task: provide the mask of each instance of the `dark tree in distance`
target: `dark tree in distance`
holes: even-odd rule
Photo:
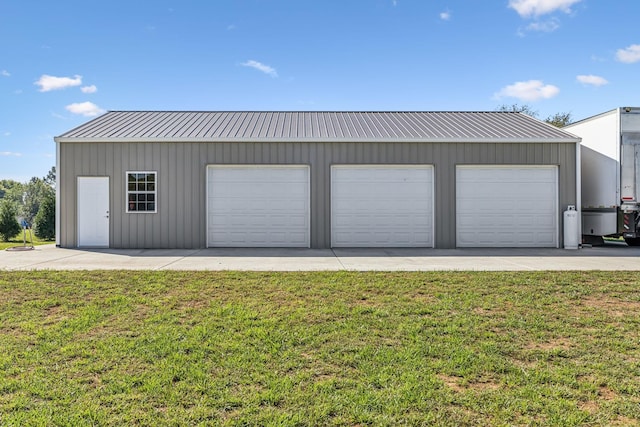
[[[546,118],[544,121],[548,123],[557,127],[561,128],[568,125],[572,123],[573,121],[571,113],[568,113],[557,113]]]
[[[534,110],[529,106],[525,104],[521,105],[517,104],[506,105],[506,104],[498,107],[495,111],[506,112],[511,112],[522,113],[532,117],[537,118],[539,114],[538,111]]]
[[[532,109],[529,105],[525,104],[521,105],[517,104],[513,104],[509,105],[502,105],[497,108],[496,111],[507,112],[513,112],[522,113],[535,118],[538,118],[539,114],[538,111]],[[549,116],[545,119],[543,121],[552,125],[560,128],[568,125],[572,123],[572,116],[570,112],[561,112]]]
[[[53,188],[55,188],[56,182],[56,169],[54,165],[49,171],[47,174],[47,176],[43,178],[43,179],[45,183]]]

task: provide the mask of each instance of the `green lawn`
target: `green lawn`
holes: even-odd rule
[[[631,272],[529,273],[364,273],[336,272],[306,273],[170,272],[0,272],[0,426],[45,425],[280,425],[640,425],[640,274]]]
[[[7,242],[0,240],[0,250],[4,250],[10,247],[19,246],[24,246],[25,242],[21,231],[20,235],[14,237]],[[33,238],[33,243],[31,243],[31,238],[27,232],[26,241],[26,246],[30,246],[34,245],[34,246],[46,244],[51,244],[55,243],[55,240],[42,240],[38,238],[34,235]]]

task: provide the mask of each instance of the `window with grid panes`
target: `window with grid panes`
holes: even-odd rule
[[[127,172],[127,212],[130,213],[142,212],[153,213],[157,212],[157,201],[156,197],[157,179],[157,172]]]

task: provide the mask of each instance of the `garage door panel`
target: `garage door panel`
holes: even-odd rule
[[[207,244],[211,247],[309,247],[309,168],[305,166],[275,166],[240,165],[236,166],[210,166],[207,170],[208,188],[207,192],[208,226]]]
[[[535,245],[549,247],[555,247],[556,244],[555,233],[514,232],[500,232],[496,233],[480,232],[463,236],[458,243],[458,246],[465,247],[481,247],[485,246],[496,247],[535,247]]]
[[[405,217],[403,212],[420,209],[431,210],[430,206],[410,202],[390,204],[382,204],[378,202],[366,203],[366,201],[360,200],[355,200],[350,203],[347,199],[332,205],[333,210],[340,212],[338,215],[350,215],[358,214],[364,217],[386,217],[384,216]],[[368,213],[375,208],[375,213],[368,214]]]
[[[263,198],[259,199],[253,199],[245,200],[219,197],[209,199],[210,204],[218,206],[216,213],[228,215],[235,213],[246,214],[248,209],[252,212],[264,213],[281,211],[285,213],[294,210],[298,210],[305,209],[306,204],[304,200],[296,201],[292,201],[285,199],[271,199],[267,200]],[[251,195],[246,196],[251,197]]]
[[[556,244],[556,234],[554,233],[541,233],[536,236],[537,240],[540,244],[550,246],[555,246]]]
[[[291,233],[266,232],[259,230],[254,230],[250,229],[245,231],[237,232],[231,232],[225,229],[210,230],[219,240],[225,242],[225,247],[276,247],[280,246],[285,247],[293,246],[301,247],[305,247],[307,240],[304,233],[297,234]]]
[[[267,217],[259,215],[227,216],[229,215],[209,215],[210,229],[220,229],[226,227],[248,227],[259,228],[263,227],[266,219],[274,225],[277,226],[286,226],[290,224],[297,226],[306,226],[307,222],[306,218],[301,216],[299,217],[280,215],[271,215]]]
[[[350,197],[351,201],[345,200],[337,203],[336,206],[351,212],[362,212],[363,209],[375,209],[376,212],[401,215],[404,209],[413,209],[414,207],[419,211],[426,209],[430,209],[430,203],[424,203],[420,201],[410,202],[412,201],[402,201],[398,200],[397,202],[386,200],[377,200],[376,198],[382,196],[373,193],[369,196],[361,193],[357,196]],[[412,193],[419,197],[431,197],[431,195],[426,193]]]
[[[555,228],[555,224],[556,222],[552,219],[554,218],[546,217],[533,217],[530,221],[536,225],[551,228]]]
[[[376,195],[382,197],[379,202],[389,202],[394,200],[401,201],[405,200],[404,195],[403,194],[412,193],[420,194],[425,192],[421,185],[413,185],[406,183],[395,183],[392,185],[384,185],[372,181],[368,182],[357,183],[349,182],[350,188],[339,189],[333,194],[342,197],[354,197],[358,198]],[[396,193],[399,184],[402,184],[404,191],[402,195]],[[339,182],[347,182],[343,181],[336,181]]]
[[[456,231],[457,247],[558,247],[557,166],[457,166],[456,171]]]
[[[430,237],[430,233],[403,233],[381,232],[366,232],[357,232],[345,233],[341,235],[341,239],[337,240],[334,245],[367,246],[375,247],[376,246],[387,246],[389,241],[393,239],[395,244],[401,247],[404,242],[404,246],[414,245],[417,243],[421,245],[426,246],[431,244]]]
[[[389,165],[343,166],[332,166],[331,185],[331,223],[332,247],[433,247],[433,168],[428,165],[413,166]]]

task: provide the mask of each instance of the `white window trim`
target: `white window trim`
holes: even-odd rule
[[[125,171],[125,201],[126,213],[135,214],[142,214],[157,213],[158,209],[157,186],[158,188],[158,175],[157,171],[146,171]],[[129,182],[128,180],[129,174],[153,174],[155,177],[155,188],[153,192],[149,191],[144,191],[145,194],[154,194],[154,210],[148,210],[144,211],[132,210],[129,209],[129,193],[141,193],[137,191],[129,191]]]

